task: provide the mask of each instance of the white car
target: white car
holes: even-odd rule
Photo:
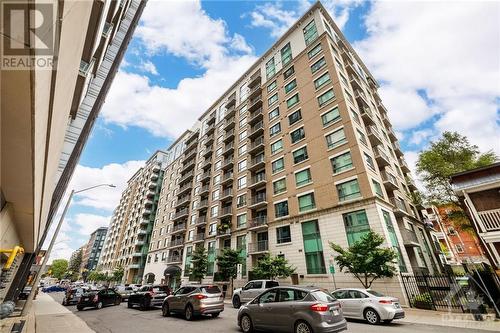
[[[380,293],[370,289],[352,288],[337,289],[331,294],[340,301],[342,308],[344,317],[356,319],[364,319],[371,324],[377,324],[381,321],[388,323],[392,322],[392,320],[404,318],[405,314],[397,298],[386,296]]]
[[[243,304],[252,300],[259,295],[265,291],[270,288],[279,286],[279,283],[277,281],[269,280],[251,280],[246,285],[241,288],[234,289],[232,299],[232,303],[234,308],[239,308]]]

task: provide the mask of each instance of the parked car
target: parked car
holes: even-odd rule
[[[315,333],[332,332],[339,332],[347,329],[347,323],[343,316],[341,307],[339,302],[329,294],[318,288],[314,287],[282,286],[272,288],[261,294],[253,300],[241,306],[238,312],[237,323],[243,332],[247,333],[257,330],[265,330],[275,332]]]
[[[122,301],[127,301],[130,295],[134,293],[135,292],[133,287],[131,286],[130,286],[119,285],[114,287],[114,290],[121,295],[122,299]]]
[[[25,286],[21,292],[18,297],[19,300],[27,300],[28,297],[32,290],[32,286]]]
[[[387,323],[393,322],[391,320],[404,318],[405,314],[401,307],[398,299],[393,297],[387,296],[373,290],[356,288],[337,289],[332,294],[335,298],[339,300],[342,306],[345,318],[364,319],[371,324],[378,324],[381,320]]]
[[[62,305],[72,305],[77,304],[79,300],[85,292],[86,293],[87,293],[93,290],[96,291],[97,289],[87,286],[77,286],[72,288],[68,288],[65,293],[65,295],[62,301]]]
[[[105,306],[112,305],[119,305],[121,302],[121,296],[117,292],[112,289],[103,289],[98,291],[91,291],[83,294],[77,304],[77,309],[80,311],[88,307],[93,307],[97,309],[100,309]]]
[[[130,295],[128,299],[128,307],[131,308],[135,305],[139,305],[140,309],[144,310],[152,306],[161,306],[164,300],[171,292],[169,287],[165,285],[147,285],[141,287],[138,291]]]
[[[62,286],[56,285],[51,285],[53,286],[46,287],[42,289],[43,292],[48,293],[53,292],[57,292],[66,291],[67,288]]]
[[[250,301],[263,292],[270,288],[279,286],[279,283],[277,281],[269,280],[251,280],[244,286],[242,288],[238,288],[233,291],[232,304],[234,308],[239,308],[242,304]]]
[[[186,320],[192,320],[195,316],[202,315],[210,315],[215,318],[224,310],[224,301],[223,294],[219,287],[214,285],[185,285],[176,290],[174,294],[167,297],[164,301],[162,307],[162,315],[165,317],[170,316],[171,313],[179,313],[183,314]]]

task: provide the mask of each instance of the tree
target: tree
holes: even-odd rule
[[[82,264],[83,258],[83,252],[81,249],[77,251],[75,256],[72,256],[69,262],[68,269],[66,276],[73,281],[77,281],[80,272],[80,268]]]
[[[220,274],[222,275],[224,279],[229,279],[230,281],[231,291],[233,285],[233,281],[237,276],[237,265],[242,264],[244,259],[240,257],[240,251],[227,248],[222,250],[222,254],[217,257],[217,263]]]
[[[208,266],[208,256],[204,247],[202,246],[197,246],[192,254],[191,260],[192,266],[189,270],[190,279],[201,282],[203,278],[206,275]]]
[[[257,265],[254,267],[253,272],[258,277],[266,279],[274,279],[278,277],[287,277],[294,273],[295,269],[292,266],[288,265],[288,261],[284,257],[280,256],[272,257],[267,253],[265,256],[258,260]]]
[[[430,147],[419,154],[418,160],[416,166],[416,170],[428,192],[427,197],[430,202],[434,204],[447,204],[452,203],[458,206],[459,204],[458,200],[454,193],[449,181],[450,176],[457,173],[492,164],[498,157],[491,151],[484,153],[480,153],[479,148],[468,141],[467,137],[463,136],[456,132],[444,132],[441,138],[435,142],[431,142]]]
[[[336,252],[340,254],[335,257],[341,271],[353,274],[367,290],[371,286],[374,280],[385,277],[392,278],[396,272],[395,263],[397,258],[397,254],[393,249],[379,247],[384,243],[384,238],[380,235],[371,230],[360,238],[361,239],[345,250],[340,246],[330,242],[330,246]]]
[[[122,280],[124,273],[124,269],[120,264],[119,266],[115,268],[112,274],[112,280],[115,282],[119,282]]]
[[[51,270],[51,276],[56,278],[61,280],[64,276],[68,268],[68,261],[65,259],[56,259],[52,261]]]

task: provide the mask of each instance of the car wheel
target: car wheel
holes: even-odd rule
[[[241,304],[241,303],[240,299],[238,295],[235,295],[232,300],[232,304],[234,308],[240,308]]]
[[[365,320],[370,324],[375,325],[379,323],[380,321],[380,317],[376,311],[373,309],[369,308],[365,310],[364,315]]]
[[[162,309],[162,313],[163,317],[169,317],[170,315],[170,311],[168,303],[164,303],[166,304],[163,304]]]
[[[249,333],[253,332],[253,324],[251,318],[247,315],[246,314],[242,316],[240,320],[240,326],[241,330],[245,333]]]
[[[62,305],[65,306],[67,305],[67,303],[65,299],[62,300]]]
[[[140,306],[140,310],[144,310],[143,311],[149,308],[150,306],[150,301],[148,299],[144,299],[141,303]]]
[[[300,321],[295,324],[295,333],[313,333],[312,329],[308,323],[304,321]]]
[[[114,304],[116,305],[120,305],[121,304],[121,300],[122,299],[118,298],[116,299]]]
[[[389,324],[394,320],[390,319],[388,320],[384,320],[384,323]]]
[[[185,309],[185,319],[189,321],[193,320],[194,315],[193,313],[193,309],[191,305],[187,305]]]
[[[83,307],[79,305],[78,304],[77,309],[78,311],[82,311],[83,309]]]
[[[102,309],[103,305],[104,304],[100,301],[99,301],[96,306],[97,309]]]
[[[220,312],[216,313],[211,314],[212,318],[217,318],[220,314]]]
[[[134,307],[133,306],[133,305],[129,300],[127,303],[127,307],[130,308]]]

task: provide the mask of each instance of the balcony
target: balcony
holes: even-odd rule
[[[189,159],[191,160],[186,160],[183,162],[183,166],[181,170],[181,173],[184,173],[194,168],[195,164],[195,159],[193,158]]]
[[[382,143],[382,140],[379,132],[376,126],[372,125],[371,126],[367,126],[366,128],[368,135],[368,137],[373,146],[378,145]]]
[[[220,198],[221,201],[225,200],[232,199],[233,195],[233,191],[232,188],[228,188],[224,190],[223,191]]]
[[[261,217],[256,217],[248,221],[248,230],[251,231],[255,231],[265,229],[268,227],[267,220],[267,216],[259,216]]]
[[[213,133],[215,129],[215,125],[211,125],[206,128],[206,132],[204,132],[208,135],[214,134]]]
[[[150,180],[153,181],[157,181],[159,177],[158,174],[154,173],[152,173],[150,177]]]
[[[261,71],[259,68],[257,71],[250,76],[250,81],[249,79],[248,87],[251,88],[257,85],[257,83],[260,87],[261,81]]]
[[[154,201],[150,199],[146,199],[144,202],[145,206],[148,206],[149,207],[153,205]]]
[[[260,186],[265,186],[265,185],[267,182],[265,173],[260,173],[251,178],[251,179],[250,183],[248,187],[251,188],[256,188]]]
[[[138,264],[132,263],[134,264],[130,264],[126,266],[130,269],[139,269],[140,267],[140,265]]]
[[[250,129],[249,138],[253,139],[253,138],[258,136],[262,134],[264,131],[263,122],[261,121],[251,127]]]
[[[194,175],[193,171],[191,171],[187,173],[182,176],[179,180],[179,184],[181,184],[181,185],[188,181],[191,181]]]
[[[247,98],[249,98],[251,99],[256,97],[257,96],[262,94],[262,90],[260,85],[254,87],[250,90]]]
[[[213,134],[208,136],[207,136],[204,143],[206,147],[210,147],[213,144],[214,140],[214,136]]]
[[[184,244],[184,239],[180,238],[179,239],[171,240],[169,242],[167,246],[167,248],[169,248],[182,247]]]
[[[206,216],[200,216],[196,219],[195,226],[201,226],[206,224],[207,220]]]
[[[145,241],[143,240],[135,240],[134,245],[137,246],[143,246],[145,243]]]
[[[387,110],[384,105],[380,102],[378,102],[377,105],[377,107],[382,114],[387,114]]]
[[[234,176],[233,172],[229,172],[224,174],[221,183],[223,185],[225,185],[233,182],[234,178]]]
[[[231,157],[227,157],[223,160],[222,167],[221,165],[222,170],[232,169],[234,165],[234,159],[231,155]]]
[[[403,156],[403,152],[400,145],[397,141],[394,141],[393,143],[392,141],[392,145],[395,152],[396,156],[401,157]]]
[[[226,107],[230,107],[235,105],[236,103],[236,92],[232,93],[228,98],[226,103]]]
[[[200,195],[202,195],[209,192],[210,188],[210,185],[206,184],[208,185],[203,185],[200,190]]]
[[[227,217],[232,215],[232,208],[231,206],[227,206],[222,208],[220,213],[219,218],[222,218]]]
[[[186,208],[175,213],[173,219],[175,221],[182,218],[186,218],[188,216],[189,210],[190,209]]]
[[[200,180],[201,182],[205,181],[205,180],[210,178],[211,174],[211,171],[209,170],[207,171],[206,171],[201,175]]]
[[[149,216],[152,212],[152,210],[150,209],[144,209],[143,213],[141,214],[144,216]]]
[[[264,253],[269,251],[268,241],[266,240],[261,240],[263,241],[258,241],[255,243],[249,243],[248,246],[248,253],[251,254],[257,254]]]
[[[174,225],[171,231],[172,236],[174,234],[181,233],[186,231],[186,224],[184,223],[179,223],[181,224]]]
[[[186,145],[191,144],[192,141],[196,141],[195,139],[199,136],[199,132],[197,131],[198,132],[194,132],[186,139],[185,143]]]
[[[233,129],[230,130],[225,132],[225,134],[223,142],[226,143],[234,140],[235,134],[235,130]]]
[[[361,81],[358,76],[354,75],[350,74],[352,75],[349,75],[349,78],[352,88],[356,90],[359,89],[363,89],[363,85],[362,85]]]
[[[248,102],[248,111],[251,112],[257,109],[262,106],[262,96],[259,95],[259,96],[254,97],[253,99],[249,99]]]
[[[259,121],[263,120],[263,112],[262,108],[259,108],[251,113],[248,122],[251,126]]]
[[[405,160],[402,158],[400,158],[399,161],[400,166],[403,172],[405,173],[409,173],[410,171],[409,167]]]
[[[392,127],[387,127],[387,131],[388,135],[392,142],[397,141],[397,137]]]
[[[142,257],[143,255],[143,253],[141,252],[134,252],[130,255],[132,255],[132,257]]]
[[[207,147],[203,153],[203,157],[206,159],[207,159],[211,156],[213,152],[212,147]]]
[[[205,239],[205,235],[204,233],[201,233],[194,235],[193,239],[193,243],[203,242]]]
[[[217,230],[217,238],[230,237],[231,235],[231,229],[229,228],[222,230]]]
[[[209,157],[209,159],[205,159],[203,164],[202,164],[201,168],[204,170],[211,167],[212,163],[212,161]]]
[[[386,114],[384,113],[380,114],[382,115],[382,120],[385,126],[390,127],[391,125],[390,121]]]
[[[142,219],[144,220],[141,220],[139,224],[141,225],[139,226],[145,226],[149,224],[151,222],[148,220]]]
[[[398,184],[396,178],[390,173],[384,170],[382,170],[381,173],[383,184],[385,187],[387,191],[391,191],[391,192],[397,189],[398,189]]]
[[[191,197],[189,194],[178,199],[176,205],[177,208],[184,206],[189,205],[189,204]]]
[[[187,183],[179,188],[178,195],[183,195],[187,193],[190,193],[192,189],[192,183]]]
[[[227,143],[224,148],[223,155],[224,156],[226,156],[234,152],[234,143],[232,142],[228,143]]]
[[[264,138],[265,137],[261,136],[252,141],[248,151],[248,153],[252,155],[260,152],[264,150],[265,147]]]
[[[407,176],[405,176],[405,180],[407,185],[411,191],[415,191],[418,190],[414,181],[411,177]]]
[[[395,206],[394,209],[394,213],[396,217],[399,217],[408,215],[407,209],[405,203],[401,200],[394,197],[390,197],[390,202]]]
[[[207,124],[210,124],[208,125],[215,123],[216,117],[216,115],[214,111],[209,117],[207,120]]]
[[[184,152],[183,161],[187,161],[189,162],[193,161],[196,156],[197,152],[197,150],[196,149],[192,149]]]
[[[150,198],[154,197],[156,193],[155,192],[155,191],[148,189],[146,193],[146,198]]]
[[[223,126],[223,130],[226,131],[227,131],[235,127],[235,116],[228,118],[224,120]]]
[[[158,173],[161,169],[162,168],[158,165],[154,165],[152,168],[152,170],[154,173]]]
[[[373,113],[370,108],[367,107],[362,109],[361,114],[362,118],[366,125],[371,125],[375,124],[374,120],[374,116]]]
[[[356,89],[355,92],[355,97],[358,103],[358,106],[361,108],[359,109],[363,109],[370,106],[369,105],[368,100],[365,94],[362,90]]]
[[[478,221],[479,232],[495,232],[500,231],[500,209],[492,209],[494,210],[479,211],[478,214],[480,218],[480,221]]]
[[[170,255],[172,256],[168,256],[166,261],[168,265],[169,264],[178,264],[182,263],[182,256],[178,255]]]
[[[226,110],[224,114],[224,117],[222,118],[226,119],[235,115],[236,111],[236,108],[234,106],[230,107],[227,107],[226,105]]]
[[[258,208],[264,206],[268,205],[267,204],[266,194],[265,193],[261,193],[256,195],[251,198],[251,202],[250,203],[249,208],[253,209]]]
[[[403,244],[406,246],[415,247],[420,246],[420,244],[417,237],[415,232],[414,231],[403,228],[401,230],[400,228],[402,239],[403,237]]]
[[[193,141],[186,142],[184,151],[187,152],[191,151],[192,150],[196,150],[193,148],[196,148],[198,143],[198,140],[191,140]]]
[[[208,199],[203,199],[205,200],[201,200],[198,207],[198,210],[204,210],[208,208]]]
[[[156,182],[149,182],[148,184],[148,188],[151,189],[156,188],[157,186]]]
[[[147,235],[147,230],[143,229],[139,229],[137,233],[137,234],[142,236]]]
[[[265,166],[265,158],[263,154],[261,154],[251,160],[250,166],[247,168],[252,171],[256,170]]]

